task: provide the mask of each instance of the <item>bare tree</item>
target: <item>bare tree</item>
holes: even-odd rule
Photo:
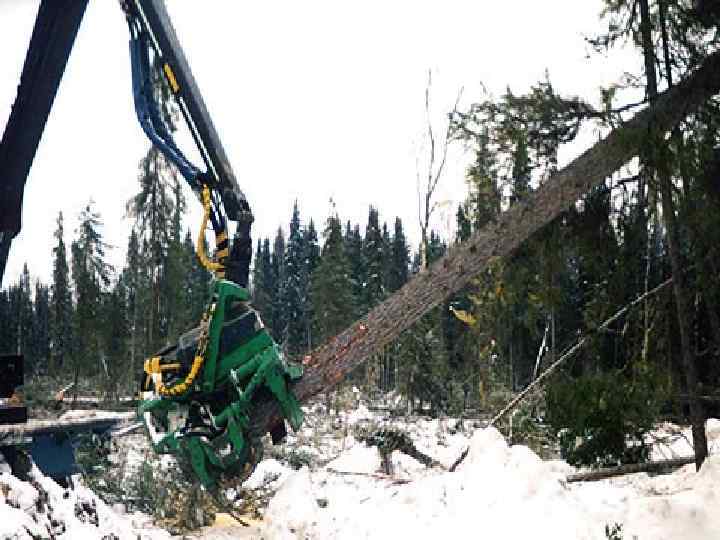
[[[421,267],[425,269],[428,265],[427,257],[429,224],[437,205],[437,201],[433,201],[433,197],[444,172],[447,159],[449,145],[451,141],[451,131],[450,118],[456,113],[463,91],[463,87],[458,91],[452,111],[446,115],[447,123],[444,134],[441,140],[437,140],[436,130],[433,126],[430,103],[430,98],[432,83],[432,72],[429,68],[427,83],[425,91],[426,137],[428,146],[428,160],[426,170],[421,172],[419,158],[416,165],[416,171],[418,206],[418,218],[421,231]]]

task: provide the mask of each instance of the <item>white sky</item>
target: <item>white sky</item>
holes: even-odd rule
[[[525,90],[549,69],[555,89],[596,101],[599,86],[615,81],[635,64],[628,54],[587,58],[589,51],[582,37],[600,31],[600,0],[477,0],[340,2],[327,0],[248,2],[227,1],[193,2],[169,1],[168,10],[234,170],[256,216],[254,238],[272,236],[280,224],[286,229],[294,199],[299,199],[302,220],[314,217],[320,229],[329,211],[329,198],[335,200],[340,217],[365,224],[370,203],[379,207],[381,219],[391,224],[399,214],[411,239],[417,239],[416,158],[420,152],[424,121],[424,91],[428,68],[434,70],[433,108],[439,119],[451,107],[459,87],[464,86],[464,105],[481,97],[481,82],[497,96],[508,85],[517,93]],[[137,164],[149,145],[136,120],[132,100],[126,22],[115,0],[92,0],[88,8],[26,185],[22,231],[12,245],[3,285],[15,280],[26,261],[32,275],[48,281],[51,275],[51,252],[57,214],[63,210],[68,244],[76,227],[79,210],[92,198],[103,217],[106,240],[116,248],[110,253],[111,262],[121,266],[131,225],[125,217],[125,203],[137,190]],[[0,0],[0,131],[7,121],[39,2],[32,0]],[[438,199],[452,201],[448,214],[466,194],[463,177],[465,158],[459,149],[451,157]],[[200,210],[192,199],[193,212],[186,222],[196,234]]]

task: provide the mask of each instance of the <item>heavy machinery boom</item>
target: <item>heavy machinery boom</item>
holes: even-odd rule
[[[200,325],[144,362],[139,415],[144,419],[155,451],[184,456],[205,487],[214,488],[220,476],[247,477],[262,456],[261,433],[249,430],[254,416],[267,403],[277,402],[293,429],[299,428],[303,414],[287,385],[300,377],[303,369],[287,362],[249,302],[248,278],[252,247],[250,233],[253,216],[248,202],[241,191],[167,13],[163,0],[120,0],[129,28],[134,103],[139,123],[156,148],[177,168],[203,205],[204,217],[198,236],[197,252],[201,261],[214,275],[211,299]],[[88,0],[43,0],[40,4],[17,95],[0,150],[0,280],[4,271],[10,244],[20,230],[22,197],[27,177]],[[156,72],[161,72],[203,160],[202,166],[191,163],[180,150],[162,116],[156,98]],[[205,227],[210,221],[215,237],[215,254],[212,259],[204,252]],[[284,421],[270,428],[274,441],[284,438]],[[228,221],[236,223],[233,240],[228,237]]]

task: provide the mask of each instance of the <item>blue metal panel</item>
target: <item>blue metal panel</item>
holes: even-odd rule
[[[30,447],[30,452],[35,463],[45,475],[49,476],[55,479],[62,479],[78,472],[78,467],[75,461],[74,450],[71,437],[65,434],[49,434],[35,436]]]

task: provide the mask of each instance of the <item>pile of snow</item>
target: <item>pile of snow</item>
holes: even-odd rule
[[[288,477],[293,473],[292,469],[271,458],[261,461],[248,479],[243,483],[243,488],[250,489],[258,489],[267,487],[276,488],[283,484]]]
[[[169,533],[151,526],[147,517],[140,514],[125,515],[110,508],[91,491],[80,485],[72,489],[63,488],[46,476],[33,464],[26,482],[10,474],[7,464],[0,458],[0,518],[0,539],[30,540],[40,538],[125,540],[151,540],[170,539]]]
[[[448,435],[441,422],[428,420],[406,425],[418,448],[446,465],[452,462],[469,441],[468,456],[454,473],[427,468],[399,452],[393,453],[394,476],[390,478],[380,473],[380,460],[377,450],[356,442],[324,467],[313,471],[305,467],[288,475],[271,501],[266,512],[264,538],[278,540],[401,538],[426,539],[442,537],[543,538],[578,540],[606,540],[606,526],[622,525],[622,537],[657,540],[681,538],[707,540],[720,538],[720,512],[716,511],[720,490],[720,455],[711,456],[697,475],[692,464],[671,474],[652,477],[640,474],[598,482],[567,484],[564,478],[576,470],[563,461],[543,461],[526,446],[510,446],[495,428],[477,430],[469,440],[460,434]],[[710,436],[715,424],[711,423],[708,430]]]
[[[596,482],[567,484],[565,478],[578,471],[563,461],[544,461],[524,445],[510,446],[495,428],[466,431],[470,424],[451,419],[385,418],[361,403],[353,410],[331,415],[321,403],[305,407],[307,421],[298,433],[291,434],[280,449],[287,453],[304,452],[312,456],[310,468],[293,469],[279,456],[262,461],[241,489],[253,491],[264,501],[271,497],[258,535],[256,528],[203,529],[197,538],[264,538],[268,540],[318,540],[408,538],[419,540],[441,537],[472,538],[530,538],[568,540],[606,540],[606,528],[620,524],[622,539],[658,540],[682,538],[701,540],[720,539],[720,512],[716,511],[720,493],[720,420],[708,420],[707,431],[711,455],[697,474],[692,464],[670,474],[654,476],[642,473]],[[103,503],[87,488],[62,489],[33,466],[27,482],[14,478],[0,458],[0,538],[78,538],[159,540],[171,538],[169,533],[152,527],[148,518],[139,514],[128,515]],[[395,450],[391,457],[393,475],[383,474],[379,452],[354,438],[355,428],[398,428],[410,435],[417,449],[443,465],[432,469]],[[652,459],[692,455],[690,429],[663,423],[653,435]],[[141,436],[123,437],[122,451],[113,460],[113,469],[123,477],[151,458],[147,444]],[[465,448],[470,451],[455,473],[446,471]],[[238,488],[227,492],[228,499],[238,502],[247,495]],[[170,470],[176,465],[170,460],[155,460],[153,465]]]

